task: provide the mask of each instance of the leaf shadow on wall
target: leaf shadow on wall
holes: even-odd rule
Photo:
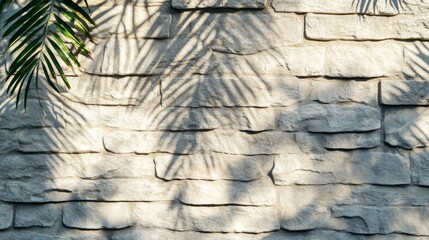
[[[378,147],[365,156],[357,154],[358,150],[325,150],[320,139],[330,133],[308,133],[307,129],[277,131],[279,116],[270,115],[271,107],[280,111],[293,109],[299,113],[308,111],[307,104],[301,104],[301,94],[286,79],[290,75],[284,62],[286,52],[267,34],[278,31],[267,27],[274,17],[269,13],[252,11],[243,16],[241,11],[216,12],[208,11],[177,11],[161,5],[162,12],[172,14],[170,38],[165,39],[163,31],[155,24],[140,36],[121,27],[129,14],[143,14],[140,7],[129,4],[119,11],[116,31],[99,33],[98,45],[94,47],[94,62],[89,62],[84,75],[74,80],[76,92],[64,94],[60,113],[53,114],[59,119],[63,118],[63,128],[54,125],[52,129],[44,127],[48,118],[43,113],[42,124],[35,129],[1,130],[5,139],[20,131],[19,146],[13,145],[2,150],[7,157],[1,160],[5,169],[16,153],[23,166],[10,170],[23,175],[2,177],[0,200],[7,202],[66,202],[70,201],[127,202],[134,213],[134,226],[114,233],[110,230],[85,231],[70,229],[64,232],[60,219],[55,226],[57,235],[67,237],[77,234],[107,238],[114,234],[115,239],[140,239],[138,233],[157,239],[189,239],[194,233],[195,239],[210,239],[204,232],[217,232],[216,237],[228,239],[232,236],[221,232],[241,232],[239,238],[252,238],[256,232],[259,238],[273,239],[286,236],[295,237],[334,233],[322,231],[327,228],[343,231],[344,237],[353,237],[355,233],[371,234],[379,230],[368,226],[374,216],[373,206],[407,205],[426,206],[421,199],[397,194],[403,186],[375,186],[364,182],[376,181],[375,176],[362,175],[362,168],[352,167],[343,171],[345,160],[351,159],[357,163],[364,161],[369,165],[363,170],[386,173],[380,152],[405,155],[404,151],[383,146]],[[289,161],[290,154],[308,164],[300,168],[298,161],[297,175],[291,174],[290,183],[275,187],[272,181],[274,161]],[[149,22],[166,22],[168,18],[155,14],[152,21],[143,19],[132,27],[137,30]],[[99,27],[103,27],[103,17],[112,9],[94,9],[94,18],[100,20]],[[285,98],[272,103],[274,89],[288,89],[289,85],[292,90],[284,92]],[[331,161],[340,164],[326,168],[326,173],[310,174],[322,164]],[[411,214],[404,218],[412,231],[419,231],[414,224],[419,216]],[[342,177],[352,182],[345,186],[328,173],[344,171]],[[348,210],[360,204],[371,205],[352,217]],[[352,179],[357,176],[367,177],[363,183],[356,184]],[[51,229],[29,229],[35,232],[53,234]],[[259,228],[246,224],[253,216]],[[243,32],[237,32],[237,27],[247,25]],[[277,70],[278,77],[265,77]],[[279,218],[275,217],[280,209],[286,209]],[[310,224],[304,227],[299,223],[303,219]],[[279,192],[284,202],[277,202]],[[84,221],[85,215],[75,220]],[[20,157],[23,151],[29,153]]]

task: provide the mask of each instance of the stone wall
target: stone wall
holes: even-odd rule
[[[0,239],[101,239],[126,240],[149,239],[266,239],[429,239],[429,80],[429,1],[424,0],[247,0],[95,0],[91,2],[92,15],[98,24],[93,33],[97,43],[91,43],[92,59],[82,58],[83,68],[68,72],[73,89],[60,95],[40,89],[41,109],[35,89],[31,90],[28,111],[15,110],[15,102],[1,92],[0,115]]]

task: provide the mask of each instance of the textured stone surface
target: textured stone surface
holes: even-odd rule
[[[171,15],[162,13],[160,7],[144,7],[128,5],[114,5],[109,7],[100,7],[93,9],[92,18],[98,23],[99,23],[93,31],[94,36],[104,38],[113,35],[130,38],[168,38],[170,34]]]
[[[13,206],[8,204],[5,204],[1,203],[0,206],[0,230],[6,229],[10,227],[11,227],[13,219]]]
[[[206,24],[200,27],[203,32],[208,30],[214,21],[215,24],[212,31],[216,32],[216,38],[212,41],[213,45],[212,50],[219,52],[237,54],[252,54],[273,48],[283,46],[293,45],[303,41],[303,36],[300,34],[304,25],[302,17],[295,15],[287,15],[257,14],[246,14],[237,14],[213,15]],[[240,28],[236,28],[236,26],[244,26]],[[240,1],[233,1],[238,3]]]
[[[60,215],[61,217],[61,208],[54,204],[46,204],[44,205],[38,205],[34,206],[30,205],[24,205],[17,207],[15,215],[14,227],[51,227],[57,223],[61,222]]]
[[[66,227],[84,229],[119,229],[131,226],[132,224],[131,219],[131,215],[130,206],[126,203],[114,203],[80,202],[75,203],[67,203],[64,207],[63,218],[63,222]]]
[[[8,171],[0,171],[0,179],[14,179],[37,178],[45,178],[49,179],[62,178],[100,179],[117,178],[127,178],[150,177],[154,177],[154,165],[152,156],[146,156],[124,155],[120,156],[104,154],[81,154],[77,155],[59,154],[31,154],[27,155],[15,154],[0,158],[0,169],[8,169]]]
[[[426,148],[424,148],[420,151],[416,152],[411,155],[411,161],[413,168],[413,170],[417,176],[417,183],[420,185],[425,186],[429,186],[429,171],[428,173],[429,167],[429,153]]]
[[[120,105],[134,106],[143,104],[147,106],[156,105],[160,103],[161,99],[159,91],[159,79],[155,77],[139,77],[135,76],[113,77],[89,75],[84,75],[77,77],[70,77],[69,80],[71,86],[71,90],[63,95],[66,99],[86,104],[109,105],[117,106]],[[65,109],[67,109],[68,103],[66,102]]]
[[[372,77],[393,76],[401,74],[398,66],[400,66],[402,61],[402,49],[400,46],[393,43],[383,43],[381,44],[335,44],[329,47],[326,52],[326,66],[325,75],[333,77],[347,77],[345,78],[354,77]]]
[[[350,149],[369,148],[373,148],[378,146],[381,142],[381,133],[378,131],[374,131],[370,133],[340,133],[327,135],[323,135],[321,140],[324,147],[328,149]]]
[[[259,179],[266,175],[273,166],[273,157],[269,156],[238,156],[222,154],[189,155],[185,156],[179,155],[179,156],[164,154],[157,154],[155,157],[155,164],[157,177],[167,180],[191,179],[214,180],[228,180],[249,181]]]
[[[189,181],[182,188],[179,194],[181,202],[185,204],[196,205],[203,205],[207,204],[214,205],[219,205],[232,204],[252,206],[267,206],[274,205],[276,201],[276,196],[272,182],[270,179],[264,178],[266,179],[249,182],[216,181],[207,182],[203,181]]]
[[[51,128],[45,128],[43,129],[27,129],[17,132],[17,137],[19,145],[19,150],[26,152],[46,152],[69,153],[76,153],[99,152],[103,150],[102,139],[102,135],[100,129],[85,129],[77,128],[73,129]]]
[[[312,103],[308,104],[304,104],[289,108],[280,111],[277,121],[279,128],[284,131],[288,131],[307,130],[311,132],[324,132],[328,133],[360,131],[368,131],[380,128],[381,114],[379,109],[375,107],[371,107],[366,105],[354,104],[340,105],[342,104],[321,104]]]
[[[379,17],[367,16],[363,18],[357,15],[343,15],[339,16],[327,15],[318,15],[310,14],[306,16],[306,26],[305,33],[308,38],[320,40],[333,40],[337,39],[346,40],[372,40],[395,39],[418,39],[425,40],[429,38],[429,33],[427,23],[429,19],[426,15],[399,15],[395,17]]]
[[[429,47],[428,43],[424,42],[413,42],[405,45],[404,51],[404,62],[402,66],[403,75],[406,79],[413,80],[423,80],[425,81],[429,79],[429,72],[427,71],[429,64],[428,65],[429,59]]]
[[[281,185],[298,184],[302,185],[307,184],[328,184],[333,183],[356,184],[372,183],[373,184],[391,185],[410,184],[411,173],[409,168],[410,164],[408,159],[398,154],[375,151],[370,152],[361,150],[362,151],[344,152],[329,152],[324,154],[312,156],[302,154],[290,155],[281,155],[275,159],[275,166],[273,170],[273,177],[275,185]]]
[[[238,9],[242,8],[247,9],[261,9],[265,7],[265,0],[248,0],[242,1],[228,0],[224,1],[216,0],[172,0],[172,7],[179,9],[188,9],[211,8],[231,8]]]
[[[393,146],[398,146],[407,149],[411,149],[415,147],[421,147],[429,145],[429,109],[424,107],[414,107],[416,108],[391,109],[386,113],[384,121],[385,137],[385,142]]]
[[[381,81],[381,103],[388,105],[429,105],[429,81],[412,81],[414,80],[406,81],[399,81],[388,80],[384,81]]]
[[[16,133],[12,131],[6,130],[0,130],[0,151],[1,153],[16,150],[18,149],[18,143]]]
[[[258,233],[270,231],[274,231],[280,229],[280,225],[277,218],[271,217],[277,215],[277,211],[272,207],[250,207],[232,206],[210,207],[197,207],[182,205],[162,203],[135,203],[133,206],[133,218],[136,224],[145,227],[166,228],[181,231],[185,231],[222,232],[235,232]]]
[[[353,102],[365,104],[376,104],[378,100],[377,95],[377,87],[375,82],[370,82],[348,81],[330,80],[328,81],[325,80],[321,81],[312,81],[311,84],[310,100],[317,101],[323,103],[342,103]]]
[[[104,144],[107,150],[116,153],[134,153],[145,154],[157,152],[161,152],[181,154],[193,154],[207,152],[253,155],[262,154],[289,153],[298,153],[307,151],[314,146],[317,142],[311,142],[312,137],[303,133],[264,132],[259,134],[250,134],[239,132],[228,131],[220,132],[187,132],[169,133],[153,132],[149,133],[145,132],[127,132],[118,131],[109,133],[104,136]]]
[[[273,8],[277,11],[282,12],[314,13],[348,14],[358,13],[362,14],[375,15],[397,15],[400,11],[398,2],[370,1],[372,2],[356,2],[352,0],[334,0],[336,1],[328,0],[274,0],[272,4]],[[408,2],[413,2],[417,3],[420,1],[412,0],[408,0]],[[424,8],[424,4],[421,3],[421,7]]]

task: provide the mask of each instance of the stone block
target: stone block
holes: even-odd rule
[[[277,211],[272,207],[230,206],[208,207],[204,206],[198,207],[165,203],[133,203],[133,217],[136,224],[148,228],[165,228],[180,231],[217,232],[234,232],[259,233],[279,230],[280,226],[278,218],[272,216],[277,216]]]
[[[402,62],[402,47],[396,44],[382,42],[384,43],[376,43],[372,44],[368,43],[342,44],[334,44],[328,47],[326,51],[326,63],[325,75],[328,76],[333,77],[354,78],[352,77],[368,78],[390,76],[395,76],[401,73],[399,67]]]
[[[232,204],[244,206],[270,206],[276,204],[276,195],[274,187],[271,180],[267,178],[264,179],[250,182],[226,181],[187,181],[182,187],[178,194],[181,202],[185,204],[194,205],[223,205]]]
[[[50,227],[56,224],[61,222],[61,209],[58,205],[54,204],[45,204],[43,205],[21,205],[17,207],[15,215],[14,227],[22,228],[35,227]]]
[[[386,105],[429,105],[429,81],[412,81],[414,80],[405,81],[383,80],[381,83],[381,102]]]
[[[216,0],[172,0],[172,7],[179,9],[190,9],[213,8],[221,8],[244,9],[263,9],[265,6],[265,0],[248,0],[242,1],[228,0],[224,1]]]
[[[404,60],[402,66],[402,72],[405,78],[411,80],[420,80],[427,81],[429,78],[429,73],[428,69],[429,65],[429,44],[426,42],[414,42],[406,45],[403,52]]]
[[[421,149],[423,150],[418,151],[414,151],[411,155],[411,160],[412,168],[415,173],[417,177],[417,184],[423,186],[429,186],[429,153],[426,148]]]
[[[328,149],[351,149],[372,148],[377,147],[381,142],[381,133],[378,131],[374,131],[369,133],[347,133],[327,134],[323,135],[321,141],[323,146]]]
[[[273,170],[273,180],[276,185],[284,185],[297,184],[301,185],[312,184],[359,184],[365,184],[396,185],[409,184],[411,181],[410,164],[408,159],[398,154],[380,152],[378,151],[372,151],[358,150],[360,151],[346,152],[335,151],[322,154],[316,154],[312,156],[300,154],[279,155],[275,160],[275,166]]]
[[[19,145],[19,150],[25,152],[37,152],[44,153],[48,152],[67,153],[81,153],[100,152],[104,150],[102,142],[102,135],[100,129],[92,129],[72,128],[68,129],[58,128],[44,128],[42,129],[28,129],[17,131],[17,137]]]
[[[278,12],[314,13],[335,14],[355,14],[355,13],[371,15],[384,15],[389,16],[398,14],[401,10],[398,3],[394,2],[376,1],[360,2],[356,2],[352,0],[281,0],[274,0],[272,3],[274,10]],[[419,1],[413,0],[406,0],[412,2],[417,2]],[[422,7],[425,6],[421,3]]]
[[[333,103],[344,103],[353,102],[371,105],[376,105],[378,102],[378,88],[376,82],[367,82],[348,80],[324,80],[320,81],[311,81],[310,94],[309,99],[315,101],[328,104]]]
[[[120,229],[128,227],[132,225],[130,207],[128,203],[112,203],[90,202],[72,202],[65,205],[63,209],[63,222],[66,227],[84,229]]]
[[[283,131],[295,131],[306,130],[312,132],[334,133],[339,132],[368,131],[375,130],[380,128],[381,117],[380,108],[357,104],[330,104],[304,103],[293,107],[280,109],[277,121],[278,127]]]
[[[107,7],[102,6],[92,9],[92,18],[98,23],[93,31],[93,35],[97,38],[106,38],[112,35],[128,38],[155,38],[160,39],[169,37],[170,33],[171,15],[162,12],[161,7],[144,7],[127,4],[120,4]]]
[[[13,211],[13,206],[8,204],[2,204],[4,203],[0,204],[0,230],[8,229],[12,224],[14,212]]]
[[[383,124],[385,131],[385,142],[393,146],[398,146],[407,149],[411,149],[417,147],[423,147],[429,145],[429,109],[424,107],[415,107],[411,108],[390,109],[386,112],[385,117]]]
[[[250,181],[262,178],[269,172],[273,165],[273,157],[269,156],[239,156],[223,154],[210,154],[188,155],[179,155],[157,154],[154,159],[156,168],[156,176],[165,180],[183,180],[187,179],[202,180],[227,180]]]
[[[424,15],[400,15],[393,17],[381,17],[369,16],[363,17],[356,15],[329,15],[307,14],[305,21],[305,34],[309,39],[320,40],[374,40],[397,39],[405,40],[416,39],[425,40],[429,39],[428,27],[426,25],[429,19],[426,14]]]

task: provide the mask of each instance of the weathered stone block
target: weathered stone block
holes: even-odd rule
[[[62,108],[61,104],[57,103],[53,103],[48,101],[40,101],[36,100],[28,99],[27,104],[27,109],[25,110],[20,107],[16,110],[16,104],[15,99],[7,99],[0,96],[0,129],[15,129],[20,128],[43,127],[55,127],[64,126],[64,122],[62,116],[60,116],[64,114]],[[42,106],[41,108],[40,103]]]
[[[378,131],[374,131],[370,133],[343,133],[331,134],[327,135],[327,134],[323,135],[321,141],[323,146],[328,149],[350,149],[369,148],[373,148],[378,146],[381,142],[381,133]]]
[[[372,234],[379,233],[383,229],[380,220],[380,208],[375,207],[351,206],[337,206],[332,208],[332,218],[325,224],[332,228],[337,230],[341,230],[354,233],[363,234]]]
[[[384,121],[383,125],[385,129],[385,142],[393,146],[398,146],[407,149],[411,149],[415,147],[421,147],[429,145],[429,109],[424,107],[416,107],[414,108],[394,109],[390,109],[386,112]]]
[[[416,151],[411,154],[411,161],[413,169],[413,170],[417,176],[417,181],[418,185],[427,186],[429,186],[429,152],[424,148],[420,151]]]
[[[337,80],[325,80],[323,81],[312,81],[310,89],[311,89],[309,99],[315,101],[323,103],[344,103],[353,102],[365,104],[374,104],[374,105],[378,103],[377,90],[378,90],[376,82],[365,82],[357,81],[349,80],[351,81]]]
[[[292,231],[296,231],[309,230],[317,228],[321,226],[330,216],[329,209],[319,206],[308,206],[304,209],[297,209],[293,206],[282,206],[281,221],[281,228]]]
[[[298,184],[302,185],[309,184],[329,184],[333,183],[352,184],[363,184],[365,183],[387,185],[396,185],[409,184],[411,181],[409,168],[410,164],[408,159],[398,154],[380,152],[378,151],[365,151],[364,150],[349,152],[330,152],[323,154],[311,156],[302,154],[296,154],[280,155],[275,160],[275,166],[273,170],[273,177],[275,185],[283,185]]]
[[[16,150],[19,148],[17,139],[16,132],[8,130],[0,130],[0,152],[7,152]]]
[[[130,206],[126,203],[112,203],[90,202],[72,202],[65,205],[63,209],[63,222],[66,227],[84,229],[119,229],[128,227],[132,225]]]
[[[270,87],[263,79],[255,77],[227,77],[223,78],[203,77],[194,77],[192,78],[168,78],[163,81],[163,104],[173,106],[196,107],[219,107],[223,106],[228,107],[266,107],[270,106]]]
[[[114,77],[90,75],[84,75],[77,77],[70,77],[69,82],[72,89],[62,95],[69,100],[86,104],[105,105],[111,105],[115,106],[119,105],[134,106],[143,104],[147,106],[158,105],[161,101],[159,89],[159,79],[156,77],[140,77],[134,76]],[[64,108],[68,109],[70,104],[66,102]],[[79,115],[74,112],[74,116]]]
[[[367,16],[363,18],[357,15],[343,15],[339,16],[329,15],[323,15],[307,14],[306,19],[305,34],[309,39],[322,40],[335,40],[339,39],[344,40],[373,40],[396,39],[402,39],[406,40],[411,39],[420,39],[422,40],[429,39],[429,33],[428,28],[426,25],[429,19],[426,15],[400,15],[393,17],[379,17]]]
[[[223,154],[179,155],[157,154],[154,159],[156,168],[156,173],[157,177],[167,180],[174,180],[194,179],[207,180],[228,180],[249,181],[259,179],[266,175],[273,166],[273,157],[269,156],[238,156]]]
[[[429,73],[427,70],[429,67],[429,44],[426,42],[414,42],[409,44],[405,45],[404,52],[403,51],[404,59],[402,69],[403,74],[406,79],[415,80],[421,80],[425,81],[429,79]]]
[[[172,0],[172,7],[179,9],[190,9],[213,8],[227,8],[242,9],[240,8],[249,9],[263,9],[265,6],[265,0],[248,0],[242,1],[228,0],[224,1],[218,0]]]
[[[168,201],[175,200],[181,188],[181,184],[174,182],[165,182],[158,179],[121,179],[99,180],[85,180],[74,178],[56,179],[52,180],[39,178],[37,183],[33,182],[11,181],[5,181],[0,186],[0,199],[11,202],[53,202],[76,201]]]
[[[383,80],[381,83],[381,102],[386,105],[429,105],[429,81],[412,81],[414,80],[406,81]]]
[[[122,156],[103,154],[30,154],[28,155],[16,154],[4,156],[0,160],[0,169],[7,169],[9,170],[0,172],[0,179],[14,179],[37,178],[44,178],[48,179],[61,178],[100,179],[137,177],[155,177],[153,156],[135,155],[120,155]]]
[[[198,28],[203,31],[202,36],[207,29],[217,34],[210,40],[209,44],[213,44],[212,48],[214,51],[235,54],[252,54],[274,48],[296,44],[303,41],[302,29],[304,25],[301,16],[284,14],[284,15],[263,14],[257,13],[227,14],[209,16],[210,21],[204,22],[206,23]],[[216,24],[211,28],[212,23]],[[239,28],[236,26],[242,26]]]
[[[331,104],[327,105],[323,104],[310,103],[308,104],[297,105],[292,108],[281,109],[277,121],[279,128],[283,131],[292,131],[307,130],[311,132],[319,132],[332,133],[336,132],[369,131],[381,128],[380,127],[381,115],[379,108],[358,104],[343,105],[339,104]]]
[[[93,31],[93,35],[96,37],[105,38],[113,35],[129,38],[167,38],[170,36],[169,31],[170,31],[171,17],[169,14],[162,14],[160,7],[143,7],[132,5],[121,4],[107,7],[102,7],[94,8],[92,14],[93,19],[98,23]]]
[[[90,74],[119,76],[130,75],[140,75],[145,76],[165,73],[173,69],[178,70],[181,63],[188,62],[193,59],[200,57],[203,53],[203,45],[198,38],[188,36],[185,38],[176,38],[164,40],[155,40],[149,39],[145,40],[143,46],[139,39],[126,38],[111,38],[102,40],[96,45],[90,43],[86,46],[93,51],[93,55],[96,56],[93,60],[82,57],[80,59],[83,71]]]
[[[325,75],[333,77],[359,77],[364,78],[390,76],[398,75],[401,73],[399,67],[402,62],[402,48],[398,45],[393,43],[359,44],[351,44],[335,44],[328,47],[326,51],[326,66]]]
[[[181,154],[190,154],[214,152],[219,153],[224,153],[242,155],[254,155],[284,153],[299,153],[309,151],[316,145],[317,138],[301,133],[266,132],[255,134],[249,134],[242,132],[225,131],[219,132],[169,132],[165,133],[157,132],[126,132],[118,131],[109,133],[104,136],[104,143],[107,150],[116,153],[138,153],[145,154],[159,152]]]
[[[399,4],[395,2],[376,1],[372,2],[363,2],[360,4],[358,4],[362,2],[356,2],[352,0],[334,0],[336,1],[328,0],[274,0],[272,3],[274,10],[280,12],[314,13],[348,14],[353,14],[355,13],[371,15],[395,15],[399,13],[402,9],[399,8]],[[418,2],[415,0],[407,0],[413,2]],[[421,3],[422,7],[425,6]]]
[[[266,178],[265,179],[248,182],[226,181],[188,181],[183,185],[182,189],[178,195],[180,196],[180,201],[185,204],[196,205],[222,205],[231,204],[251,206],[270,206],[276,203],[276,194],[271,180]]]
[[[133,218],[135,223],[143,227],[154,228],[166,228],[179,231],[225,232],[235,232],[258,233],[277,230],[281,227],[277,218],[277,211],[272,207],[253,207],[231,206],[209,207],[197,207],[182,205],[163,203],[133,203]]]
[[[56,224],[61,222],[60,218],[61,214],[61,210],[59,206],[54,204],[45,204],[43,205],[22,205],[17,207],[15,217],[14,227],[24,228],[31,227],[50,227]]]
[[[28,129],[17,131],[17,137],[19,145],[19,150],[26,152],[40,152],[77,153],[100,152],[104,150],[101,132],[99,129],[83,129],[73,128],[67,129],[59,128],[55,129],[51,128],[45,128],[43,129]]]
[[[6,229],[10,227],[11,227],[13,219],[13,206],[8,204],[0,204],[0,230]]]

